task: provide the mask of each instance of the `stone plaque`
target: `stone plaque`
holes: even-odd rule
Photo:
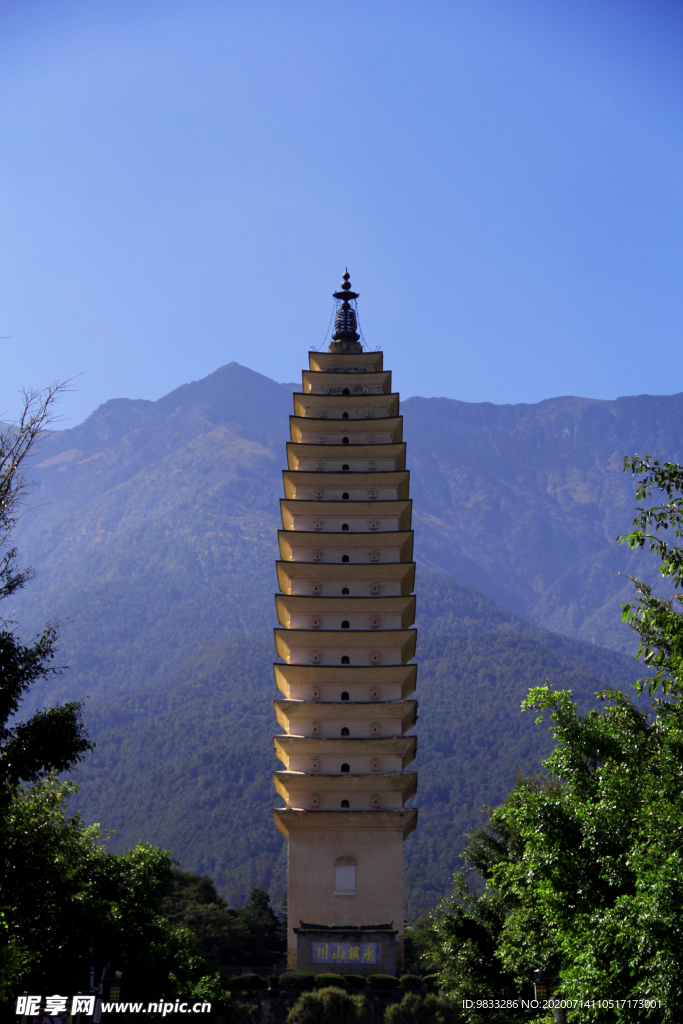
[[[327,963],[332,964],[348,963],[353,964],[379,964],[381,960],[381,943],[325,942],[311,942],[311,962],[317,964]]]

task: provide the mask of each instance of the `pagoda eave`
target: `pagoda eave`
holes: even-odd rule
[[[338,775],[320,774],[314,775],[288,771],[274,771],[273,776],[274,784],[280,796],[288,801],[288,794],[297,792],[308,793],[314,792],[339,794],[348,793],[400,793],[403,800],[407,801],[416,795],[418,772],[387,773],[371,775]]]
[[[273,703],[278,716],[293,724],[299,721],[366,721],[371,719],[385,722],[394,721],[404,726],[406,730],[412,726],[405,723],[414,723],[417,715],[418,700],[405,700],[381,702],[367,702],[359,703],[348,701],[312,701],[285,699],[275,699]]]
[[[318,352],[311,351],[309,355],[309,367],[312,372],[360,372],[383,372],[383,351],[342,354],[336,353]]]
[[[273,808],[273,815],[277,829],[288,839],[292,831],[318,830],[331,831],[377,831],[400,832],[404,840],[417,826],[418,811],[415,807],[401,810],[356,811],[346,810],[335,811],[321,810],[296,810],[288,808]]]

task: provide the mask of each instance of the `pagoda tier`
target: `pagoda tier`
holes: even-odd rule
[[[319,393],[294,393],[294,413],[296,417],[327,419],[346,419],[348,420],[397,417],[399,408],[399,395],[395,393],[389,394],[355,396],[350,402],[346,396],[326,395],[324,399]]]
[[[415,596],[329,597],[276,595],[276,610],[280,624],[289,629],[333,630],[338,629],[361,630],[367,629],[404,630],[413,625],[415,614]]]
[[[406,447],[405,443],[383,445],[379,444],[337,445],[301,444],[290,442],[287,446],[288,469],[306,472],[391,472],[405,469]]]
[[[335,533],[292,531],[279,531],[278,536],[281,557],[283,561],[319,562],[341,564],[370,564],[385,562],[412,562],[413,546],[413,531],[371,533],[368,529],[368,533]]]
[[[282,696],[273,703],[282,734],[274,737],[275,754],[284,768],[273,773],[275,788],[286,806],[274,809],[275,824],[288,839],[288,966],[306,962],[315,970],[330,969],[316,960],[301,922],[320,921],[327,926],[373,927],[380,921],[394,921],[396,963],[401,964],[403,943],[403,839],[416,827],[417,811],[404,806],[417,792],[417,773],[405,770],[416,756],[417,740],[411,732],[417,720],[417,701],[409,699],[416,686],[416,646],[412,515],[402,417],[381,352],[363,352],[356,327],[355,298],[345,273],[330,352],[311,352],[291,418],[279,544],[276,645],[275,679]],[[383,946],[377,962],[386,965],[388,952]]]
[[[345,472],[336,473],[330,472],[295,472],[285,471],[283,475],[286,499],[329,501],[391,501],[408,498],[409,488],[409,471],[353,473],[353,476]]]
[[[301,810],[337,811],[341,798],[346,797],[349,803],[349,810],[366,811],[374,813],[389,810],[401,810],[406,801],[415,795],[417,788],[417,772],[391,774],[345,777],[329,774],[312,775],[294,772],[281,771],[272,773],[277,793],[286,801],[288,807]]]
[[[370,674],[365,668],[355,667],[323,666],[317,667],[306,665],[276,664],[274,668],[277,687],[286,698],[298,701],[325,702],[375,702],[378,707],[385,706],[384,702],[403,701],[416,690],[417,665],[375,667]]]
[[[308,532],[361,532],[406,531],[410,529],[412,514],[412,504],[411,500],[397,501],[354,501],[350,497],[343,500],[327,500],[322,505],[322,498],[313,501],[302,499],[282,499],[280,503],[284,529]]]
[[[389,445],[402,442],[402,417],[386,418],[377,423],[368,422],[367,418],[350,420],[334,420],[324,419],[316,420],[312,418],[290,416],[290,429],[292,441],[297,443],[338,445],[353,444],[378,444]]]
[[[302,390],[304,394],[309,394],[331,396],[343,396],[351,395],[359,397],[373,395],[384,395],[391,394],[391,371],[385,371],[374,373],[360,372],[349,367],[344,368],[337,363],[336,372],[329,372],[309,370],[302,373]],[[348,362],[347,355],[340,358]]]
[[[342,701],[311,702],[293,699],[279,699],[274,702],[278,724],[290,735],[318,735],[322,737],[339,738],[345,731],[351,738],[390,737],[401,736],[414,727],[417,719],[417,701],[352,702]]]
[[[327,597],[347,594],[351,596],[395,596],[411,594],[414,588],[415,563],[376,563],[364,565],[353,563],[343,564],[329,563],[283,562],[276,562],[279,587],[283,594],[314,595]]]

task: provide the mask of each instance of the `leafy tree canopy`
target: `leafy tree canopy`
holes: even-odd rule
[[[671,1023],[679,1020],[683,1004],[683,749],[683,624],[677,592],[669,601],[656,601],[647,587],[635,580],[639,601],[627,609],[626,620],[640,636],[645,663],[657,670],[650,690],[661,687],[668,697],[653,697],[653,720],[621,691],[610,689],[600,692],[601,710],[580,714],[570,692],[534,687],[522,707],[549,714],[556,746],[544,765],[548,775],[521,779],[502,806],[489,810],[489,822],[471,833],[465,860],[483,877],[483,892],[470,889],[464,875],[457,876],[454,894],[436,914],[437,941],[431,954],[441,958],[443,985],[462,999],[494,991],[511,998],[529,991],[534,970],[558,979],[557,994],[576,999],[640,1000],[637,1019]],[[639,498],[656,485],[668,496],[664,505],[639,510],[633,544],[649,543],[662,561],[662,572],[680,586],[683,569],[683,552],[659,540],[656,529],[669,528],[679,537],[683,521],[683,500],[677,496],[683,481],[683,467],[636,459],[626,465],[647,475],[638,492]],[[582,1020],[604,1022],[633,1019],[632,1009],[615,1003],[612,1008],[584,1006]],[[470,1011],[469,1021],[496,1020],[495,1014]],[[525,1019],[505,1010],[499,1020]]]
[[[653,596],[651,586],[630,576],[639,598],[636,603],[623,606],[623,619],[639,635],[640,643],[637,657],[642,659],[645,665],[655,670],[653,677],[639,682],[641,689],[647,681],[651,694],[661,687],[665,694],[673,688],[679,690],[683,676],[683,620],[681,604],[683,597],[679,592],[683,583],[683,547],[666,540],[660,531],[670,531],[674,538],[681,538],[683,526],[683,465],[634,456],[625,458],[625,469],[638,476],[637,501],[652,500],[652,491],[659,491],[662,496],[659,504],[639,505],[633,523],[634,531],[616,538],[632,548],[643,548],[647,545],[660,559],[660,573],[675,586],[675,593],[666,601]]]
[[[142,844],[118,857],[104,849],[99,825],[86,827],[79,816],[65,817],[64,801],[75,788],[71,782],[60,783],[52,776],[29,787],[21,787],[6,812],[0,839],[3,902],[11,945],[28,953],[22,985],[36,992],[75,992],[86,988],[90,966],[95,964],[98,974],[107,964],[123,973],[125,987],[134,999],[154,998],[162,985],[167,992],[179,995],[206,972],[205,959],[194,936],[188,930],[175,928],[160,912],[161,899],[171,877],[172,858],[162,850]]]
[[[213,881],[207,877],[181,871],[176,868],[172,872],[170,885],[162,904],[162,912],[177,926],[189,928],[198,938],[213,969],[237,969],[248,966],[257,969],[267,969],[282,962],[286,953],[286,925],[277,917],[270,904],[270,896],[261,888],[252,889],[249,903],[244,908],[228,909],[225,900],[218,896]]]

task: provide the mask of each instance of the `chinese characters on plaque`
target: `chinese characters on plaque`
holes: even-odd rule
[[[376,964],[381,962],[381,943],[328,943],[312,942],[311,957],[313,963],[343,963]]]

